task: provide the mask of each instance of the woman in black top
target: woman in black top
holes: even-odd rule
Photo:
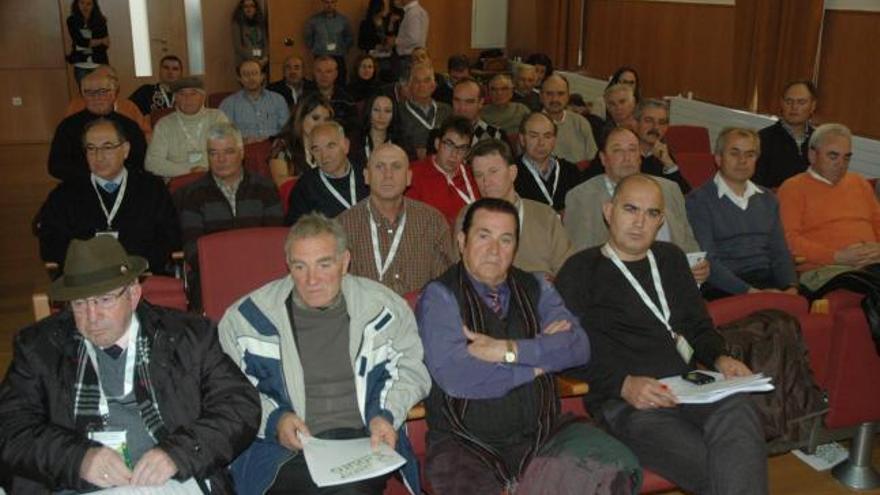
[[[97,0],[73,0],[71,6],[71,13],[66,20],[67,28],[72,40],[72,50],[66,60],[74,66],[74,72],[77,83],[89,72],[99,64],[109,64],[107,52],[110,44],[106,19],[100,9]]]
[[[380,85],[376,60],[371,55],[359,55],[352,69],[348,90],[355,102],[362,102],[367,99],[378,93]]]
[[[390,142],[402,147],[410,158],[415,155],[414,150],[407,149],[400,135],[400,126],[398,112],[392,99],[386,95],[376,95],[367,100],[364,109],[360,128],[362,132],[351,138],[351,145],[349,153],[352,162],[362,166],[366,164],[373,150],[385,142]]]

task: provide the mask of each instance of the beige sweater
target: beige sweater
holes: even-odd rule
[[[218,109],[203,108],[195,115],[186,115],[178,111],[173,112],[161,118],[156,124],[153,134],[153,138],[148,147],[145,162],[145,169],[164,178],[170,178],[189,173],[193,167],[208,167],[206,148],[206,140],[208,129],[214,124],[220,122],[228,122],[226,115]],[[191,151],[193,155],[193,161],[189,160]]]

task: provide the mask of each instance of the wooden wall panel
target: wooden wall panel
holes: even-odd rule
[[[59,29],[59,14],[56,5],[57,0],[29,0],[26,2],[0,1],[0,18],[2,22],[0,33],[0,68],[20,68],[27,67],[56,68],[65,66],[64,53],[62,46],[62,33]]]
[[[65,67],[50,69],[0,69],[0,101],[2,105],[0,112],[0,143],[37,143],[50,141],[56,125],[62,118],[68,102],[67,83],[67,73]],[[21,97],[22,106],[11,106],[12,97]]]
[[[205,85],[208,92],[232,91],[240,88],[236,77],[235,58],[233,48],[231,30],[232,13],[238,4],[238,0],[202,0],[201,4],[203,24],[203,35],[205,66]],[[296,0],[297,4],[302,0]]]
[[[880,85],[880,52],[876,49],[880,44],[880,12],[827,11],[823,32],[818,84],[821,99],[817,108],[817,120],[827,122],[836,121],[849,126],[855,134],[880,139],[880,97],[877,89]]]
[[[734,7],[709,5],[623,0],[589,0],[587,8],[586,37],[586,72],[594,77],[607,78],[621,65],[633,65],[639,70],[642,81],[642,95],[657,96],[693,92],[694,98],[726,105],[734,104],[730,82],[734,76],[733,69]]]
[[[512,57],[518,56],[524,58],[534,51],[538,44],[539,33],[537,28],[538,8],[536,0],[509,0],[507,52]]]

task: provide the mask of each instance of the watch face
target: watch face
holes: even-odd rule
[[[516,354],[515,353],[511,351],[507,351],[504,355],[504,361],[507,363],[511,363],[515,362],[516,358]]]

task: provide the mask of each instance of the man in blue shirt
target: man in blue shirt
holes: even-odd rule
[[[540,275],[527,273],[511,266],[519,238],[517,209],[505,200],[486,197],[470,205],[457,238],[462,260],[425,288],[416,311],[427,366],[434,382],[426,406],[429,429],[426,475],[436,493],[452,494],[495,493],[515,487],[524,493],[583,493],[586,486],[615,486],[614,494],[637,492],[641,475],[632,453],[621,444],[585,423],[561,417],[553,373],[587,363],[590,357],[590,344],[577,319],[565,308],[557,291]]]
[[[265,140],[279,133],[289,117],[289,109],[285,100],[281,95],[275,92],[266,90],[263,85],[264,77],[260,63],[256,60],[250,59],[242,62],[237,69],[239,82],[242,86],[241,90],[225,98],[219,107],[241,132],[246,144]]]
[[[797,280],[792,256],[787,246],[779,213],[779,203],[773,193],[751,181],[761,149],[759,136],[753,129],[727,128],[717,137],[715,155],[718,171],[713,179],[691,193],[686,200],[687,214],[697,240],[706,253],[713,269],[703,289],[704,296],[711,299],[733,294],[769,291],[796,293]]]
[[[346,79],[346,68],[345,57],[353,42],[353,36],[351,26],[347,17],[336,10],[337,0],[320,0],[323,7],[322,11],[315,14],[308,20],[305,26],[304,37],[306,45],[314,57],[323,56],[332,56],[337,62],[339,70],[340,81],[344,83]]]

